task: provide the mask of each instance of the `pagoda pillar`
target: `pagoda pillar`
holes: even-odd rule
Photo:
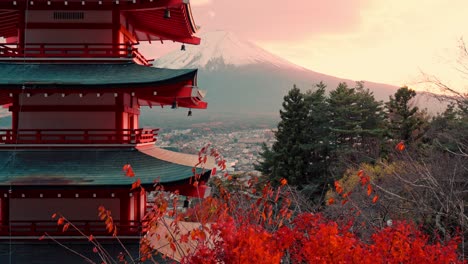
[[[12,137],[16,137],[18,128],[19,128],[19,112],[18,114],[19,108],[18,109],[19,103],[19,94],[15,94],[17,93],[13,94],[13,101],[11,110],[12,114],[12,127],[13,133]],[[15,138],[11,138],[14,140],[15,140]]]
[[[124,95],[123,93],[121,97],[120,94],[116,99],[115,121],[115,128],[117,132],[117,141],[121,143],[124,138],[124,132],[121,130],[124,128],[123,119],[123,111],[124,99]]]
[[[116,45],[120,43],[120,13],[118,9],[113,9],[112,12],[112,22],[113,26],[112,31],[112,43]]]
[[[1,222],[0,230],[0,234],[2,234],[9,233],[9,229],[8,231],[9,225],[9,198],[5,197],[4,197],[0,199],[0,224]]]

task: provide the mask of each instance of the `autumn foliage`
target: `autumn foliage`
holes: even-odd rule
[[[188,231],[181,229],[176,229],[180,238],[172,241],[174,252],[179,250],[179,245],[188,244],[193,246],[185,252],[179,252],[183,256],[181,263],[313,263],[465,263],[458,254],[459,238],[455,237],[443,243],[431,243],[426,235],[413,223],[402,221],[396,221],[390,226],[379,229],[370,227],[372,236],[364,238],[352,230],[354,225],[352,218],[339,221],[328,219],[321,214],[299,209],[293,190],[284,180],[275,188],[268,183],[261,185],[255,177],[243,183],[235,182],[236,179],[226,177],[223,179],[216,179],[213,183],[218,190],[217,197],[211,197],[184,213],[174,215],[174,226],[183,221],[196,221],[202,223],[200,229]],[[375,204],[379,200],[377,192],[373,188],[369,176],[363,171],[359,171],[357,177],[362,190],[371,202]],[[338,180],[334,184],[337,201],[331,197],[328,203],[339,207],[350,199],[350,193],[345,191]],[[160,226],[164,219],[164,214],[160,210],[157,216],[149,220]],[[145,249],[147,254],[158,252],[146,245]],[[231,188],[235,183],[237,188]],[[154,205],[161,209],[161,205]]]

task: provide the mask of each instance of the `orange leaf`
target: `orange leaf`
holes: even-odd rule
[[[358,172],[358,176],[361,177],[364,175],[364,171],[363,170],[359,170]]]
[[[194,187],[198,187],[198,181],[195,181],[193,184]]]
[[[57,225],[61,225],[64,224],[65,220],[63,217],[60,217],[57,221]]]
[[[55,213],[50,217],[53,219],[55,219],[57,217],[57,213]]]
[[[403,141],[400,141],[395,147],[396,150],[401,152],[405,150],[406,147]]]
[[[345,200],[342,200],[341,204],[344,205],[349,201],[347,199],[343,199]]]
[[[68,229],[70,225],[70,223],[66,223],[63,227],[62,232],[66,232]]]
[[[372,187],[369,183],[367,186],[367,195],[370,196],[372,192]]]
[[[364,176],[360,178],[361,186],[363,186],[369,182],[369,178],[368,176]]]
[[[142,180],[138,179],[132,184],[132,186],[131,190],[135,189],[141,186],[141,181]]]
[[[282,178],[280,182],[281,186],[283,186],[287,184],[287,180],[284,178]]]
[[[342,197],[345,199],[347,199],[351,193],[351,191],[348,192],[343,194]]]
[[[340,194],[343,192],[343,189],[338,181],[335,181],[334,184],[335,188],[337,193]]]
[[[375,195],[373,199],[372,200],[373,203],[376,203],[377,202],[379,198],[378,195]]]
[[[92,234],[88,237],[88,241],[90,241],[90,242],[94,240],[94,236]]]
[[[328,205],[334,204],[335,202],[334,198],[332,197],[328,199]]]

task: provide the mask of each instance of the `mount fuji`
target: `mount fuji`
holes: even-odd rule
[[[295,83],[303,91],[311,89],[321,81],[325,83],[329,90],[333,90],[341,82],[345,82],[352,87],[356,81],[336,77],[312,71],[292,63],[266,51],[260,47],[248,41],[241,39],[231,32],[220,31],[206,33],[201,35],[202,41],[198,46],[186,45],[184,50],[176,50],[154,61],[154,67],[179,69],[184,68],[199,68],[198,87],[207,90],[206,100],[208,104],[208,109],[195,113],[190,122],[197,120],[199,115],[212,121],[222,121],[235,119],[244,121],[253,118],[264,121],[271,120],[270,124],[275,124],[279,117],[279,111],[282,107],[283,98]],[[394,94],[398,87],[389,85],[370,82],[365,82],[365,87],[371,90],[377,100],[387,101],[390,95]],[[158,115],[158,119],[163,118],[167,121],[172,119],[163,117],[167,114],[173,118],[171,114],[162,111],[162,115]]]

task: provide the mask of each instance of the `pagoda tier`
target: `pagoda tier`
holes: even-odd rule
[[[188,182],[194,175],[193,168],[198,162],[198,156],[171,151],[151,145],[138,147],[126,148],[93,148],[69,149],[0,150],[0,158],[3,162],[0,174],[0,188],[6,188],[22,186],[87,186],[130,187],[136,178],[141,180],[141,185],[151,190],[156,181],[170,188]],[[125,164],[130,164],[136,174],[135,178],[126,177],[122,169]],[[190,190],[180,190],[182,194],[195,196],[196,188],[192,186]],[[206,165],[208,173],[213,166],[212,162]],[[202,169],[197,167],[197,173],[201,173]],[[205,182],[208,178],[202,178]]]
[[[7,106],[12,113],[12,128],[0,130],[0,148],[17,147],[21,144],[60,144],[80,146],[80,144],[107,144],[107,146],[119,146],[119,144],[137,144],[156,142],[156,130],[138,128],[138,122],[141,106],[171,106],[204,109],[208,106],[203,100],[204,92],[196,87],[197,70],[176,70],[147,67],[132,63],[88,64],[26,63],[0,63],[0,104]]]
[[[46,232],[52,235],[72,235],[76,233],[63,233],[50,216],[56,212],[60,212],[77,225],[87,234],[105,235],[105,229],[97,217],[97,207],[102,205],[111,210],[120,235],[136,235],[140,233],[139,224],[147,208],[147,192],[153,190],[156,185],[162,185],[166,191],[177,191],[183,195],[201,197],[205,195],[206,188],[205,184],[212,171],[193,166],[198,163],[198,156],[178,153],[152,146],[115,149],[91,148],[76,150],[65,149],[55,150],[44,149],[40,150],[20,150],[0,151],[0,158],[3,162],[0,172],[0,237],[5,235],[22,236],[39,236]],[[136,177],[127,177],[122,170],[124,164],[130,164]],[[200,174],[198,188],[192,186],[195,180],[194,173]],[[205,167],[210,168],[215,164],[209,159]],[[141,183],[141,187],[131,186],[138,179]]]
[[[205,92],[198,89],[196,85],[197,70],[185,69],[177,70],[146,67],[132,63],[94,64],[85,64],[9,63],[0,63],[0,105],[13,104],[13,108],[18,107],[20,102],[14,102],[20,96],[28,98],[34,96],[48,97],[53,95],[60,98],[71,96],[77,97],[75,104],[85,95],[100,97],[107,93],[116,98],[125,93],[137,98],[139,105],[157,106],[172,105],[176,102],[179,107],[203,109],[207,108],[207,103],[202,101]],[[66,108],[70,108],[70,104],[58,102],[56,105],[44,107],[49,109],[43,111],[67,111]],[[35,107],[22,104],[21,110],[26,111]],[[76,107],[71,110],[78,111]]]
[[[28,28],[32,35],[36,29],[79,29],[84,28],[90,30],[111,29],[115,44],[119,38],[126,37],[130,40],[137,41],[158,41],[169,40],[192,44],[199,44],[201,40],[193,35],[196,31],[197,27],[194,22],[188,0],[0,0],[0,36],[7,38],[17,38],[21,44],[23,37],[28,38]],[[51,15],[52,21],[42,20],[46,15]],[[87,21],[88,16],[94,18]],[[84,23],[75,23],[81,20]]]

